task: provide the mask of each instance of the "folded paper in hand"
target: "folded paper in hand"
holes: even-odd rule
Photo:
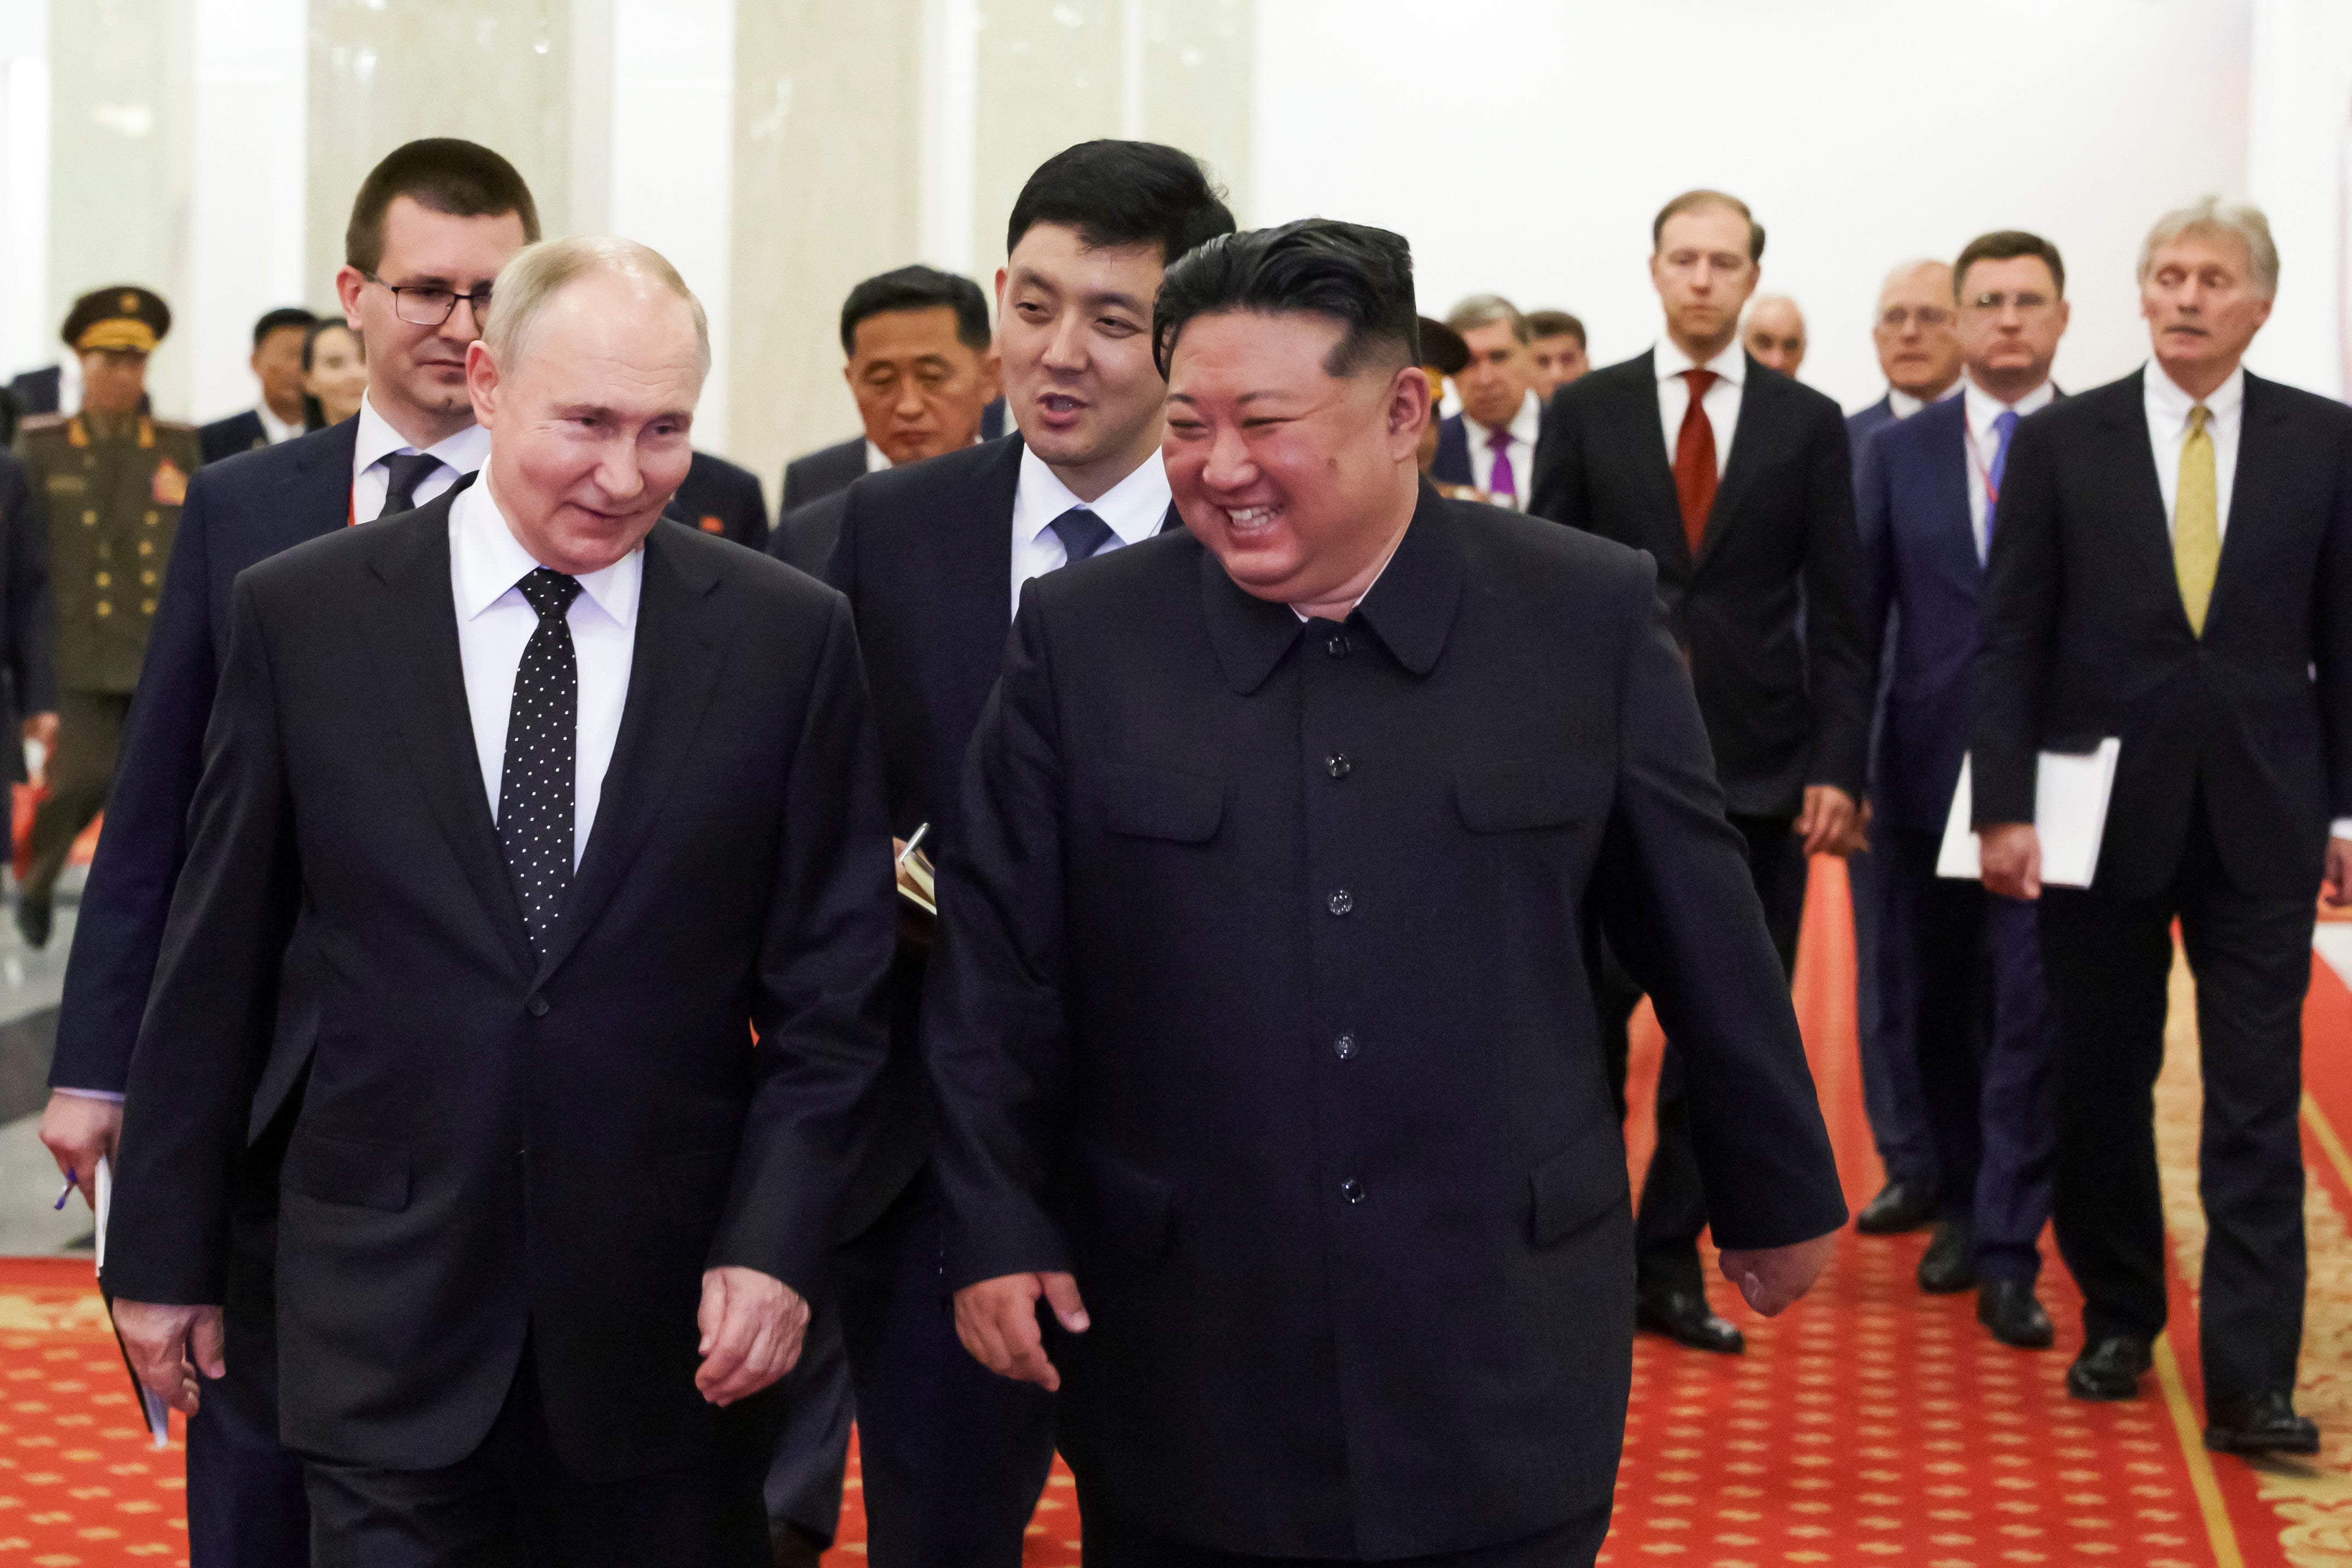
[[[118,1344],[154,1448],[160,1451],[168,1446],[170,1406],[163,1396],[145,1387],[131,1366],[128,1353],[117,1331]],[[96,1196],[95,1213],[94,1260],[97,1272],[103,1279],[111,1200],[112,1177],[110,1160],[101,1155],[97,1164],[94,1183]],[[110,1294],[107,1299],[110,1312]]]
[[[2107,737],[2089,753],[2074,754],[2044,751],[2039,754],[2034,822],[2041,845],[2041,880],[2045,885],[2088,888],[2097,867],[2120,745],[2119,738]],[[1971,761],[1964,758],[1940,851],[1937,874],[1951,879],[1980,880],[1980,838],[1972,829]]]

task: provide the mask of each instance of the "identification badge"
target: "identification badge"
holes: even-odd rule
[[[153,500],[160,506],[178,507],[184,504],[188,482],[187,476],[168,457],[159,462],[153,473],[152,494]]]

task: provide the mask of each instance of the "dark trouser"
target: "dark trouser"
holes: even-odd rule
[[[1664,1053],[1656,1097],[1656,1147],[1645,1176],[1636,1221],[1637,1289],[1643,1292],[1701,1291],[1705,1281],[1696,1245],[1706,1223],[1706,1207],[1691,1132],[1685,1071],[1682,1056],[1670,1038]],[[1729,820],[1746,840],[1748,861],[1770,937],[1785,972],[1792,976],[1809,868],[1801,841],[1791,830],[1791,818],[1734,815]]]
[[[1880,835],[1886,863],[1888,901],[1911,940],[1917,988],[1911,1028],[1940,1176],[1938,1213],[1945,1221],[1970,1221],[1976,1229],[1979,1272],[1987,1278],[2032,1282],[2040,1270],[2039,1235],[2050,1214],[2054,1134],[2055,1036],[2045,994],[2035,906],[1988,894],[1979,883],[1937,876],[1941,832],[1885,829]]]
[[[1888,1177],[1925,1193],[1936,1190],[1937,1172],[1912,1031],[1916,1009],[1916,974],[1910,936],[1888,889],[1889,871],[1882,830],[1877,848],[1852,855],[1847,861],[1855,946],[1858,1051],[1867,1118],[1876,1150]]]
[[[825,1303],[813,1315],[800,1360],[779,1385],[780,1423],[763,1490],[772,1530],[789,1525],[827,1544],[838,1534],[853,1401],[837,1303]]]
[[[1078,1487],[1084,1561],[1087,1568],[1328,1568],[1349,1559],[1306,1559],[1250,1556],[1184,1544],[1136,1530],[1112,1518],[1081,1477]],[[1519,1540],[1465,1551],[1381,1561],[1381,1568],[1590,1568],[1608,1533],[1612,1508],[1607,1504],[1559,1526]]]
[[[104,807],[113,771],[119,740],[131,699],[128,694],[69,691],[59,693],[58,748],[46,766],[47,794],[37,809],[31,830],[31,862],[22,895],[37,903],[48,900],[76,839]]]
[[[957,1339],[944,1271],[944,1216],[930,1173],[925,1170],[872,1228],[837,1250],[835,1263],[844,1334],[855,1388],[869,1563],[877,1568],[1019,1568],[1025,1531],[1051,1469],[1054,1452],[1052,1397],[1034,1385],[998,1377],[974,1360]]]
[[[2232,887],[2213,850],[2200,801],[2173,886],[2152,898],[2122,898],[2077,890],[2045,889],[2041,923],[2047,980],[2060,1030],[2058,1145],[2054,1212],[2059,1249],[2084,1294],[2086,1335],[2154,1337],[2167,1323],[2164,1224],[2153,1125],[2153,1087],[2161,1065],[2172,950],[2169,927],[2177,915],[2195,981],[2204,1093],[2200,1181],[2208,1229],[2200,1308],[2206,1399],[2292,1392],[2295,1380],[2306,1281],[2303,1167],[2298,1128],[2303,1003],[2310,982],[2315,891],[2297,897],[2252,896]]]
[[[512,1387],[487,1437],[474,1454],[449,1467],[412,1472],[311,1460],[306,1465],[316,1568],[641,1568],[653,1563],[693,1563],[698,1568],[769,1568],[772,1561],[759,1486],[761,1453],[753,1443],[737,1442],[728,1457],[698,1466],[599,1484],[581,1481],[568,1474],[553,1450],[533,1369],[533,1354],[526,1347]]]

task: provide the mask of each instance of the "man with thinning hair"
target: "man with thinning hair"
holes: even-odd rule
[[[2143,246],[2137,276],[2154,351],[2144,370],[2035,414],[2017,426],[2001,483],[1974,677],[1973,806],[1986,887],[2006,898],[2037,899],[2043,964],[2059,1038],[2054,1221],[2059,1249],[2084,1295],[2084,1346],[2067,1374],[2069,1394],[2089,1401],[2134,1398],[2168,1318],[2165,1221],[2153,1124],[2177,922],[2195,980],[2204,1095],[2200,1188],[2208,1229],[2198,1313],[2209,1448],[2235,1453],[2316,1452],[2318,1429],[2294,1408],[2306,1281],[2300,1072],[2316,899],[2352,904],[2352,409],[2247,373],[2242,358],[2272,310],[2280,262],[2260,211],[2210,199],[2159,219]],[[2088,887],[2045,885],[2035,807],[2041,756],[2091,747],[2119,741],[2097,862]]]
[[[1464,299],[1448,314],[1444,324],[1461,335],[1471,354],[1467,365],[1452,378],[1463,402],[1462,412],[1441,421],[1438,449],[1430,475],[1437,482],[1471,486],[1500,505],[1523,508],[1528,495],[1537,443],[1541,431],[1545,405],[1536,390],[1538,377],[1530,321],[1500,295],[1480,294]]]
[[[884,1056],[879,998],[896,925],[874,737],[847,611],[836,595],[761,555],[661,517],[690,460],[690,424],[710,353],[703,309],[660,256],[625,240],[570,239],[527,250],[499,275],[488,336],[468,348],[465,388],[491,448],[483,473],[404,516],[303,544],[243,573],[182,878],[130,1082],[108,1268],[118,1327],[142,1382],[188,1411],[221,1364],[223,1249],[232,1172],[288,930],[299,915],[319,952],[317,1040],[285,1155],[276,1281],[284,1440],[304,1457],[320,1568],[491,1563],[766,1565],[760,1394],[794,1363]]]
[[[1689,680],[1659,611],[1653,566],[1635,551],[1481,504],[1444,500],[1416,475],[1430,386],[1417,361],[1410,250],[1388,231],[1319,219],[1210,242],[1170,270],[1151,335],[1170,383],[1167,468],[1185,528],[1032,582],[965,772],[963,830],[943,862],[940,945],[925,1017],[943,1125],[940,1164],[956,1219],[949,1259],[963,1343],[994,1371],[1057,1389],[1091,1568],[1235,1568],[1306,1559],[1511,1568],[1591,1563],[1607,1529],[1631,1374],[1632,1281],[1624,1155],[1581,961],[1583,921],[1596,911],[1695,1061],[1696,1144],[1730,1277],[1760,1312],[1780,1311],[1817,1276],[1844,1208],[1784,984],[1714,777]]]

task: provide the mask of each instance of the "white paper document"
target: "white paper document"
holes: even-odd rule
[[[103,1275],[110,1207],[112,1180],[110,1160],[102,1155],[97,1164],[94,1184],[96,1196],[95,1215],[94,1261],[98,1272]],[[153,1447],[160,1451],[168,1446],[170,1406],[162,1396],[146,1388],[132,1373],[131,1379]]]
[[[2041,879],[2045,885],[2089,888],[2095,874],[2120,746],[2119,738],[2108,737],[2085,755],[2042,751],[2038,758],[2035,821],[2042,855]],[[1939,877],[1978,881],[1981,877],[1979,837],[1972,829],[1971,761],[1964,758],[1937,866]]]

